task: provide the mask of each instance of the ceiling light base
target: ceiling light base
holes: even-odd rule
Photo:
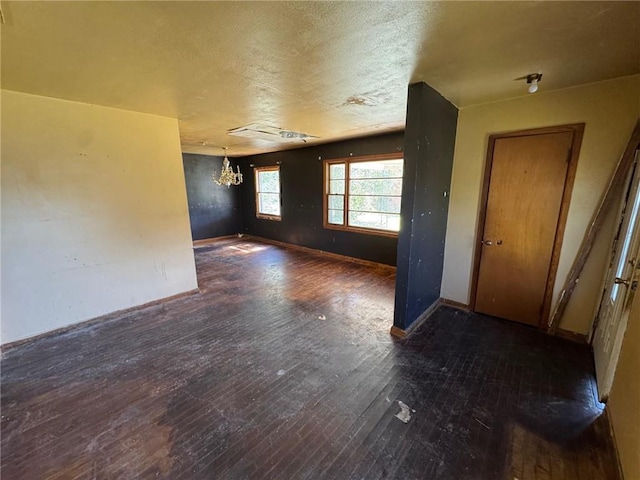
[[[542,74],[540,73],[531,73],[533,74],[528,74],[526,77],[527,84],[529,84],[528,92],[530,93],[534,93],[538,91],[538,84],[542,78]]]

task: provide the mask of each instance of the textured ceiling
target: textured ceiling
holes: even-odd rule
[[[526,95],[526,83],[513,80],[530,72],[542,72],[541,92],[640,72],[640,2],[1,2],[5,23],[1,26],[2,88],[178,118],[183,151],[221,154],[220,146],[228,146],[231,156],[278,150],[298,145],[302,140],[226,134],[228,130],[252,124],[310,134],[312,143],[400,129],[404,126],[407,84],[424,80],[460,107]]]

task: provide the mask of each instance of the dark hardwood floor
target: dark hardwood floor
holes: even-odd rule
[[[260,479],[437,479],[508,480],[553,479],[576,480],[618,479],[606,416],[596,398],[591,355],[586,347],[545,336],[529,328],[449,308],[440,308],[414,335],[400,342],[389,335],[393,314],[394,270],[353,263],[236,238],[198,249],[196,255],[201,294],[121,315],[110,315],[97,324],[7,350],[2,361],[2,410],[1,471],[3,479]],[[397,418],[401,401],[409,407],[407,424]]]

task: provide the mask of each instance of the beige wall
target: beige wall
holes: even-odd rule
[[[571,201],[554,293],[554,305],[581,242],[588,224],[640,113],[640,75],[628,77],[546,93],[543,82],[539,93],[500,102],[460,109],[458,122],[445,252],[444,272],[441,296],[462,303],[469,302],[473,254],[478,215],[482,177],[489,135],[494,133],[582,122],[586,124]],[[584,334],[588,333],[599,296],[613,224],[611,220],[598,240],[561,323],[561,328]]]
[[[111,312],[197,288],[178,131],[178,120],[2,90],[2,192],[2,343],[11,342]]]
[[[636,294],[628,320],[626,333],[624,338],[613,385],[607,405],[611,416],[619,455],[626,480],[640,479],[640,321],[640,295]]]

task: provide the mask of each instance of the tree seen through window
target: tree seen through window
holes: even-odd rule
[[[351,159],[325,162],[326,184],[326,217],[325,226],[384,231],[389,232],[398,232],[400,228],[400,211],[403,169],[403,159],[393,158],[394,159],[371,160]]]

